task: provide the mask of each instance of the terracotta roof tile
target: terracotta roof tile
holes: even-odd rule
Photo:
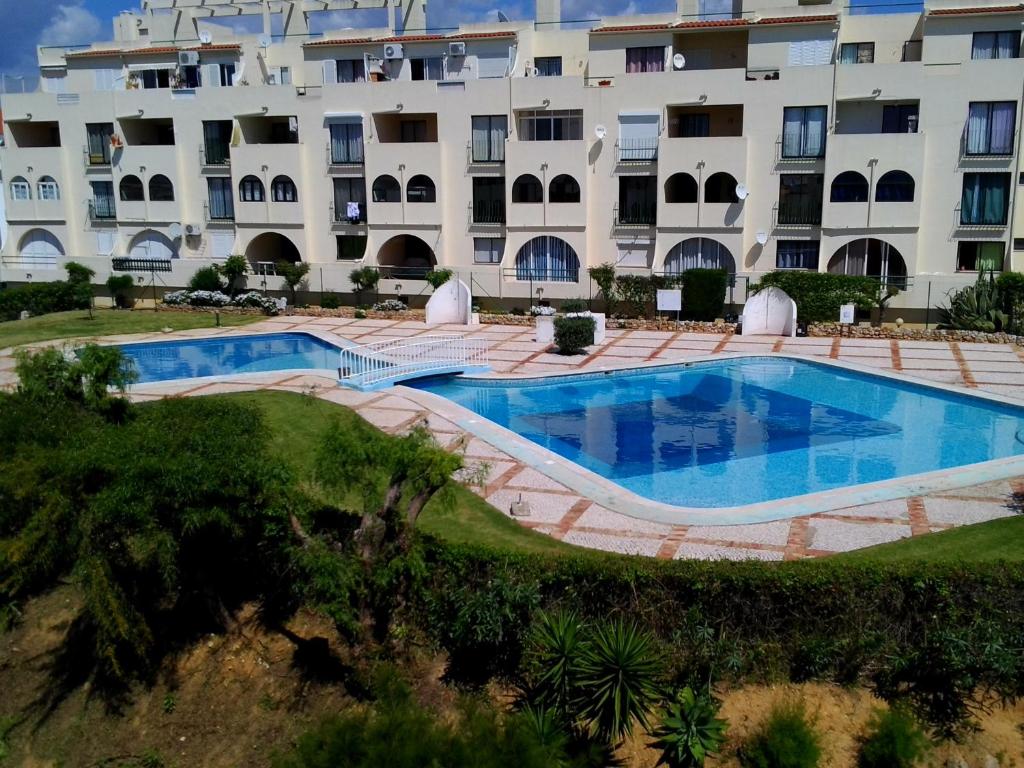
[[[770,17],[761,19],[756,23],[761,24],[789,24],[834,22],[838,20],[838,16],[832,15],[799,16],[781,17]]]
[[[236,51],[241,49],[241,45],[236,43],[237,44],[222,43],[224,44],[208,44],[190,47],[184,49],[182,50],[197,51],[225,51],[234,50]]]
[[[180,49],[175,46],[164,46],[162,47],[150,47],[131,49],[91,49],[68,53],[65,54],[65,58],[98,57],[105,56],[134,56],[157,55],[169,53],[177,53]]]
[[[810,23],[835,22],[838,17],[833,15],[811,15],[762,18],[756,22],[750,19],[727,19],[688,21],[683,21],[672,24],[654,24],[620,25],[596,28],[591,30],[592,34],[639,32],[650,31],[663,31],[677,29],[694,29],[750,26],[754,24],[787,24]]]
[[[460,41],[479,39],[502,38],[516,37],[515,31],[502,32],[483,32],[448,35],[435,34],[429,35],[404,35],[381,38],[357,38],[318,40],[305,43],[303,47],[320,47],[335,46],[417,42]]]
[[[668,23],[662,24],[615,25],[617,26],[599,27],[591,30],[591,34],[618,33],[653,31],[666,31],[671,29],[673,25]]]
[[[724,19],[718,20],[689,21],[677,23],[673,28],[680,29],[710,28],[725,27],[748,26],[752,23],[746,19]]]
[[[1024,12],[1024,5],[1013,5],[1011,6],[978,6],[955,8],[943,8],[931,10],[927,13],[930,16],[1000,13],[1007,13]]]

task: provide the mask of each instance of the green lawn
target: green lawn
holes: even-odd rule
[[[839,555],[838,559],[862,562],[887,562],[911,560],[979,562],[997,560],[1024,561],[1024,514],[1012,517],[966,526],[937,533],[855,551]]]
[[[89,337],[122,334],[153,332],[168,328],[182,330],[216,326],[213,312],[178,312],[172,311],[95,309],[91,320],[87,309],[49,314],[22,320],[0,322],[0,349],[40,341],[63,338]],[[262,315],[245,315],[221,313],[221,325],[234,326],[249,324],[263,319]]]

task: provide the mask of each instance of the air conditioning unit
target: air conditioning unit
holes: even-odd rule
[[[466,46],[465,42],[449,42],[449,55],[453,57],[465,57],[466,53]]]
[[[199,66],[199,56],[198,52],[192,51],[182,51],[178,53],[178,67],[189,66]]]
[[[186,236],[196,236],[201,234],[202,230],[202,226],[199,224],[186,224],[184,227],[184,232]]]
[[[404,58],[404,49],[402,44],[389,44],[384,47],[384,58],[387,60],[395,60]]]

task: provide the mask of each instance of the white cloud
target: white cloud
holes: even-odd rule
[[[78,3],[57,5],[50,22],[40,33],[40,43],[44,45],[68,45],[86,43],[100,39],[101,25],[100,19]]]

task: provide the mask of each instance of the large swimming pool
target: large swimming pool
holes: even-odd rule
[[[448,377],[407,383],[411,386],[440,395],[649,500],[684,507],[734,507],[948,469],[1024,454],[1018,432],[1024,428],[1024,408],[828,365],[793,359],[750,357],[621,372],[530,380],[478,380]]]

